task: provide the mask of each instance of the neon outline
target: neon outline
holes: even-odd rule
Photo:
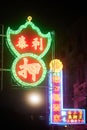
[[[27,53],[25,54],[21,54],[21,56],[17,57],[14,61],[12,65],[11,71],[12,71],[13,78],[20,84],[18,85],[21,85],[26,88],[30,88],[32,85],[33,87],[38,85],[39,84],[45,79],[47,71],[44,61],[39,57],[36,55],[31,53]],[[16,64],[21,58],[25,57],[29,57],[28,56],[36,59],[41,63],[43,70],[42,76],[41,77],[38,81],[34,83],[30,83],[30,84],[23,81],[17,76],[15,66],[16,68]]]
[[[49,124],[52,125],[61,125],[76,124],[85,124],[86,122],[86,121],[85,117],[86,119],[85,114],[85,109],[75,109],[63,108],[63,74],[61,73],[63,73],[61,69],[59,72],[53,72],[50,70],[48,74],[49,74],[49,79],[48,84],[49,82],[49,87],[48,92],[49,90],[48,94],[49,92],[49,105],[50,103],[49,110],[50,110],[49,117]],[[54,75],[58,75],[59,76],[60,74],[61,81],[60,86],[60,90],[61,102],[61,106],[60,104],[61,107],[61,111],[60,109],[62,120],[61,122],[53,122],[52,119],[52,95],[53,89],[52,76]],[[63,122],[63,117],[62,113],[65,113],[65,111],[67,115],[67,111],[69,111],[73,112],[78,111],[76,112],[82,111],[83,116],[82,120],[83,118],[83,122],[66,122],[68,121],[64,119],[64,120]]]
[[[44,52],[39,55],[41,58],[45,55],[46,55],[46,54],[48,51],[51,45],[52,38],[51,37],[51,33],[49,32],[46,34],[41,33],[40,29],[36,26],[32,23],[34,22],[28,21],[23,25],[21,25],[17,30],[13,30],[9,28],[11,27],[8,27],[7,32],[6,36],[7,34],[7,45],[9,49],[10,49],[14,56],[15,53],[15,56],[20,56],[20,54],[14,47],[12,43],[10,38],[10,34],[17,34],[21,32],[21,31],[29,26],[39,34],[37,35],[39,35],[44,38],[47,38],[48,40],[47,46],[44,51]]]

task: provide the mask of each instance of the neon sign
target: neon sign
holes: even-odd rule
[[[42,82],[45,79],[47,71],[46,66],[42,58],[46,55],[49,49],[50,49],[52,37],[51,39],[51,33],[49,32],[46,34],[41,33],[40,29],[36,26],[35,26],[33,22],[31,22],[32,19],[29,15],[28,19],[25,24],[20,26],[18,29],[19,30],[13,30],[8,27],[7,32],[7,45],[10,50],[15,57],[15,59],[12,64],[11,71],[12,71],[12,75],[14,79],[17,83],[23,87],[27,87],[36,86]]]
[[[31,85],[35,86],[41,83],[44,79],[46,75],[47,71],[46,66],[42,59],[38,57],[38,56],[34,54],[29,54],[29,53],[27,54],[23,54],[19,57],[17,57],[14,61],[12,65],[12,70],[13,78],[16,79],[17,82],[21,84],[25,87],[28,87],[29,85],[33,86]]]
[[[49,107],[50,111],[49,120],[49,124],[59,125],[74,124],[85,124],[86,120],[85,122],[85,109],[69,109],[69,108],[67,109],[63,108],[63,77],[62,70],[63,66],[61,61],[57,59],[55,59],[51,61],[50,64],[49,80],[49,102],[50,106]]]

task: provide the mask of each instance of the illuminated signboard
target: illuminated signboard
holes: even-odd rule
[[[69,108],[67,109],[63,108],[63,77],[62,70],[63,66],[61,61],[57,59],[55,59],[51,61],[50,64],[49,80],[49,102],[50,106],[49,107],[50,111],[49,118],[49,124],[58,125],[74,124],[85,124],[85,109],[69,109]]]
[[[15,58],[15,60],[13,61],[11,69],[12,75],[14,79],[17,83],[23,87],[27,87],[36,86],[42,82],[45,79],[47,71],[46,66],[42,58],[46,55],[49,49],[50,49],[52,37],[51,39],[51,33],[49,32],[46,34],[41,33],[40,29],[36,26],[35,26],[33,22],[31,22],[32,18],[29,16],[25,24],[20,26],[17,30],[13,30],[9,27],[8,26],[7,33],[7,45],[10,50],[14,56]]]

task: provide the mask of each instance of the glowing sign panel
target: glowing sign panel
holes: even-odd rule
[[[60,125],[71,124],[85,124],[85,109],[67,109],[63,108],[63,86],[62,79],[63,81],[62,68],[63,66],[60,60],[55,59],[55,60],[54,60],[50,62],[51,69],[49,73],[49,102],[50,106],[49,109],[50,107],[49,123],[50,124]],[[54,61],[55,61],[56,65],[55,64],[54,66]],[[57,64],[59,63],[59,65],[58,65]],[[59,70],[58,67],[58,66],[59,66]],[[52,65],[53,63],[53,67]],[[56,70],[58,71],[55,71]]]
[[[15,80],[22,85],[26,87],[30,85],[30,86],[34,86],[35,84],[35,86],[39,83],[41,83],[44,79],[46,75],[47,70],[45,64],[37,55],[31,54],[23,54],[19,57],[17,57],[13,63],[12,68],[12,73],[14,77]]]
[[[45,34],[41,33],[40,29],[36,26],[30,21],[28,21],[23,25],[22,25],[17,29],[19,30],[15,30],[15,31],[9,28],[11,27],[8,27],[7,33],[7,37],[8,45],[10,49],[13,53],[14,54],[17,56],[20,56],[20,54],[29,53],[33,53],[41,57],[43,57],[48,51],[51,45],[51,35],[49,31],[47,34]]]
[[[16,58],[15,59],[12,65],[12,73],[13,77],[17,82],[20,85],[26,87],[36,86],[42,82],[45,79],[47,71],[46,68],[44,61],[41,59],[45,56],[49,49],[51,45],[51,33],[49,32],[46,34],[41,33],[40,29],[31,22],[31,17],[28,17],[28,19],[25,24],[20,26],[18,29],[19,30],[13,30],[8,27],[7,32],[7,44],[10,50]]]

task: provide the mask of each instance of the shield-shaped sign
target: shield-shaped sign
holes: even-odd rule
[[[51,45],[51,33],[49,32],[46,34],[41,33],[40,29],[36,26],[31,21],[27,21],[25,24],[20,26],[17,30],[13,30],[9,27],[8,26],[7,33],[7,44],[9,48],[13,53],[13,55],[18,56],[21,54],[28,53],[33,53],[41,57],[43,57],[48,51]]]
[[[8,47],[15,57],[15,60],[13,62],[11,70],[12,70],[12,75],[13,77],[16,81],[19,84],[23,87],[37,86],[39,84],[45,79],[47,70],[44,61],[42,59],[46,54],[50,48],[52,39],[51,37],[51,33],[49,31],[47,34],[43,34],[37,26],[29,19],[31,17],[28,17],[28,19],[25,24],[21,25],[17,30],[13,30],[9,27],[8,26],[7,33],[7,45]]]

